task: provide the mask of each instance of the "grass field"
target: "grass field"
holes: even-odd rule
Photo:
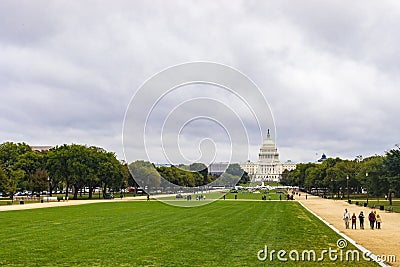
[[[232,190],[225,195],[225,192],[221,191],[215,191],[199,193],[195,194],[191,194],[192,200],[187,202],[187,194],[184,194],[182,199],[177,199],[175,195],[169,196],[151,196],[159,199],[164,202],[168,204],[184,207],[190,207],[202,205],[212,202],[219,199],[222,200],[258,200],[256,201],[262,200],[262,197],[265,196],[265,201],[274,200],[286,200],[286,194],[280,194],[273,190],[268,191],[266,190],[259,190],[254,192],[250,192],[246,190]],[[204,197],[199,200],[197,200],[198,195]]]
[[[300,251],[314,249],[319,256],[323,249],[337,249],[336,242],[340,237],[321,222],[306,211],[297,202],[281,201],[221,201],[195,208],[184,208],[174,207],[154,201],[115,202],[30,210],[0,212],[0,265],[25,266],[180,266],[279,266],[284,265],[275,257],[273,261],[260,262],[257,258],[257,252],[267,245],[269,249],[289,251],[295,249]],[[326,256],[324,262],[297,262],[289,261],[284,264],[290,266],[318,265],[323,266],[343,266],[347,264],[339,261],[333,262]],[[357,266],[377,266],[371,262],[358,262]],[[346,249],[354,249],[350,244]]]
[[[231,192],[226,195],[226,199],[235,199],[235,195],[237,195],[237,199],[242,200],[242,199],[257,200],[261,200],[261,198],[264,194],[266,196],[266,200],[280,200],[280,196],[281,196],[281,200],[285,200],[286,194],[279,194],[274,190],[268,190],[270,191],[264,190],[259,190],[254,192],[250,192],[246,190],[238,190],[237,193],[231,193]]]

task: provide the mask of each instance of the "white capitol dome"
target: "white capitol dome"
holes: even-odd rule
[[[271,140],[270,130],[268,129],[266,136],[260,148],[258,156],[258,162],[248,162],[241,164],[242,169],[248,173],[251,178],[252,182],[278,182],[281,180],[283,171],[286,170],[290,171],[296,168],[296,164],[290,161],[282,164],[279,160],[279,153],[276,145],[272,139]]]

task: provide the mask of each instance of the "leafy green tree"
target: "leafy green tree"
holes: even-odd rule
[[[83,178],[83,182],[84,186],[88,188],[88,198],[92,200],[93,196],[94,188],[99,185],[99,179],[98,174],[96,171],[98,167],[99,161],[99,153],[104,153],[105,151],[103,149],[93,146],[90,147],[85,149],[85,158],[86,172]]]
[[[229,164],[227,169],[226,169],[225,173],[229,174],[237,178],[238,180],[237,184],[245,184],[249,182],[250,180],[250,178],[247,172],[246,172],[241,168],[239,164],[235,163],[231,163],[233,164]]]
[[[227,172],[224,172],[223,174],[218,177],[218,179],[212,182],[213,185],[218,186],[232,187],[236,185],[240,177],[231,174]]]
[[[18,161],[21,155],[32,151],[31,147],[24,143],[17,143],[17,144],[10,142],[6,142],[0,145],[0,164],[5,175],[3,177],[3,181],[0,181],[3,187],[4,193],[8,193],[12,197],[17,190],[17,185],[21,182],[25,175],[24,171],[18,167]]]
[[[291,171],[288,176],[288,183],[291,185],[296,186],[296,185],[300,187],[300,188],[304,187],[309,190],[311,189],[311,185],[309,182],[307,187],[305,186],[306,172],[307,169],[313,167],[317,166],[316,165],[315,163],[299,163],[301,164],[297,164],[296,169]]]
[[[387,179],[384,172],[384,156],[373,156],[364,159],[363,161],[359,163],[358,171],[357,175],[357,179],[363,188],[364,188],[368,191],[368,195],[379,197],[388,190],[388,186]],[[365,174],[368,173],[368,176]]]
[[[134,178],[130,174],[129,170],[128,165],[124,163],[122,163],[120,164],[121,172],[121,179],[119,187],[121,190],[128,187],[129,185],[129,181]]]
[[[45,169],[39,168],[40,169],[36,169],[31,175],[31,184],[29,185],[33,193],[34,192],[41,192],[49,188],[48,183],[48,173]]]
[[[53,148],[48,152],[47,168],[50,174],[51,180],[53,184],[62,183],[66,189],[66,197],[68,197],[69,189],[72,188],[74,193],[73,198],[76,199],[80,190],[87,186],[89,189],[89,198],[92,198],[93,194],[93,190],[96,185],[102,188],[103,196],[107,194],[107,189],[114,187],[118,187],[122,184],[123,173],[120,162],[116,158],[114,153],[108,152],[101,148],[95,147],[87,147],[82,145],[72,144],[70,145],[65,145]]]
[[[18,161],[19,157],[27,152],[32,151],[31,147],[25,143],[20,143],[6,142],[0,145],[0,161],[3,165],[5,169],[11,167]]]
[[[139,160],[129,164],[129,169],[133,177],[139,185],[143,186],[147,186],[148,187],[143,189],[145,189],[148,194],[149,192],[151,187],[156,188],[160,186],[161,180],[160,174],[157,171],[152,163],[146,161],[140,160]]]
[[[6,173],[3,166],[0,166],[0,192],[7,194],[11,192],[15,192],[17,188],[16,185],[16,184]]]
[[[203,180],[201,184],[199,185],[204,185],[209,183],[208,168],[205,164],[201,163],[194,163],[189,166],[190,171],[195,172],[197,172],[201,174],[203,178]]]
[[[55,147],[49,151],[48,155],[47,168],[49,172],[51,178],[52,184],[57,184],[61,182],[65,190],[65,197],[69,198],[69,189],[75,186],[76,189],[81,170],[85,167],[83,167],[80,161],[81,160],[80,153],[76,153],[79,149],[79,145],[65,145]]]
[[[16,167],[24,172],[24,176],[20,184],[20,188],[27,190],[32,192],[32,196],[36,192],[41,193],[39,192],[43,191],[48,188],[47,182],[48,176],[44,163],[45,159],[45,154],[35,151],[29,151],[21,155],[20,155],[15,165]]]
[[[357,162],[355,161],[345,160],[338,161],[332,170],[336,175],[335,183],[336,183],[340,190],[342,195],[343,199],[347,193],[348,189],[350,194],[351,190],[352,187],[353,189],[358,187],[358,182],[356,178],[357,168],[356,166]],[[349,180],[347,180],[347,177],[349,177]],[[347,190],[347,186],[348,184],[348,188]]]
[[[240,179],[237,184],[246,184],[250,182],[250,177],[246,171],[243,171],[243,173]]]
[[[51,186],[50,193],[57,189],[59,185],[66,188],[65,196],[68,197],[69,192],[68,192],[70,184],[69,183],[69,178],[70,174],[68,166],[69,151],[68,145],[64,144],[64,145],[55,147],[50,150],[47,155],[46,170],[48,171],[50,179],[50,188]]]
[[[396,145],[397,149],[391,149],[390,151],[386,152],[386,157],[384,160],[384,170],[387,177],[388,187],[388,193],[390,204],[391,206],[392,204],[392,193],[395,192],[396,196],[399,197],[400,195],[400,149],[399,145]]]
[[[316,187],[318,188],[317,184],[319,183],[315,182],[318,180],[320,174],[319,171],[320,171],[318,167],[317,166],[307,168],[305,171],[305,173],[304,186],[307,188],[311,188]]]

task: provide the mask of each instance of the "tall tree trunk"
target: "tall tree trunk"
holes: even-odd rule
[[[93,193],[93,186],[90,185],[89,188],[89,197],[87,198],[92,199]]]
[[[105,182],[103,189],[103,198],[107,197],[106,196],[107,185]]]
[[[77,185],[73,185],[74,190],[73,194],[74,193],[73,199],[76,200],[77,200],[78,193],[79,189],[78,189]]]
[[[66,186],[65,199],[69,198],[68,197],[69,191],[69,184],[67,181]]]
[[[50,195],[51,197],[53,192],[55,189],[57,194],[58,185],[58,182],[54,182],[54,184],[50,183]]]

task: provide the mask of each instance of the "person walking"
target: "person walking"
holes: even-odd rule
[[[370,222],[370,227],[373,231],[374,229],[374,227],[376,218],[374,213],[371,209],[371,212],[370,212],[368,217]]]
[[[351,218],[352,224],[352,229],[356,229],[356,222],[357,218],[354,212]]]
[[[345,223],[345,228],[348,229],[349,229],[349,221],[351,216],[350,215],[350,214],[346,208],[345,211],[343,215],[343,219]]]
[[[381,229],[382,218],[381,217],[379,214],[376,214],[376,229]]]
[[[358,217],[359,217],[360,229],[364,229],[364,216],[363,211],[361,211]]]

